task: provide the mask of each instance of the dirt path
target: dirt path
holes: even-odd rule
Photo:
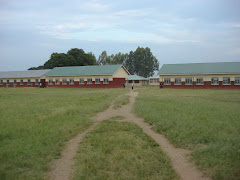
[[[64,150],[60,159],[55,160],[53,169],[49,173],[50,179],[62,180],[66,180],[70,179],[71,175],[73,172],[74,159],[73,158],[77,152],[78,144],[85,135],[94,129],[94,127],[102,121],[109,119],[114,116],[122,116],[127,117],[123,121],[133,122],[142,128],[145,133],[158,143],[160,147],[170,158],[173,166],[176,171],[180,176],[181,179],[186,180],[210,180],[210,178],[203,175],[196,167],[196,166],[189,162],[189,157],[190,151],[184,149],[176,148],[162,135],[155,132],[150,125],[144,122],[144,120],[136,116],[135,114],[131,113],[131,109],[139,92],[131,91],[129,93],[130,98],[130,102],[126,105],[125,105],[118,109],[113,109],[113,104],[106,110],[97,114],[93,119],[94,123],[85,131],[81,133],[74,138],[68,142]]]

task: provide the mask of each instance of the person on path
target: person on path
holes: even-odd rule
[[[163,83],[161,81],[160,86],[160,88],[163,88]]]
[[[133,91],[133,86],[134,86],[132,82],[132,89]]]

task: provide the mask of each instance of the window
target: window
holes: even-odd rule
[[[235,85],[240,85],[240,77],[235,77]]]
[[[55,85],[59,85],[60,83],[59,79],[55,79]]]
[[[65,85],[67,84],[67,79],[63,78],[65,79],[62,79],[62,84]]]
[[[14,80],[14,85],[17,85],[17,80]]]
[[[157,83],[159,83],[159,79],[157,79]]]
[[[95,80],[95,84],[100,84],[100,78],[96,78]]]
[[[35,79],[35,85],[39,85],[39,80],[37,79]]]
[[[103,84],[109,84],[109,79],[108,78],[104,78]]]
[[[164,85],[171,85],[171,83],[170,78],[164,78]]]
[[[139,80],[134,80],[134,83],[139,83]]]
[[[128,83],[132,83],[132,80],[128,80]]]
[[[218,85],[219,84],[218,77],[212,77],[211,80],[211,85]]]
[[[223,77],[223,85],[230,85],[231,84],[230,79],[230,77]]]
[[[0,80],[0,85],[3,85],[3,80]]]
[[[9,85],[9,80],[7,80],[7,85]]]
[[[153,79],[150,79],[150,83],[153,83]]]
[[[49,85],[53,85],[53,80],[51,79],[49,79]]]
[[[70,85],[74,85],[74,80],[75,79],[71,78],[69,80]]]
[[[28,79],[28,85],[31,85],[31,81],[32,80]]]
[[[87,84],[92,84],[92,78],[88,78],[87,80]]]
[[[80,78],[79,84],[84,84],[84,78]]]
[[[185,85],[192,85],[192,78],[185,78]]]
[[[175,78],[175,80],[174,84],[177,85],[181,85],[181,78]]]
[[[23,85],[23,80],[21,78],[20,83],[20,85]]]
[[[199,85],[203,85],[204,83],[203,82],[203,78],[197,78],[196,80],[196,84]]]

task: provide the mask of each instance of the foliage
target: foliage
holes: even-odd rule
[[[154,75],[154,71],[158,70],[159,68],[159,63],[157,59],[153,56],[151,51],[150,48],[146,47],[147,48],[142,48],[138,47],[134,53],[133,60],[134,70],[134,74],[145,77],[149,77]],[[126,68],[128,68],[127,66]]]
[[[44,69],[44,66],[39,66],[37,67],[32,67],[27,70],[40,70]]]
[[[72,48],[66,53],[68,54],[62,53],[52,53],[51,57],[50,58],[46,63],[45,61],[44,68],[47,69],[52,69],[55,67],[74,66],[80,66],[95,65],[96,63],[96,59],[95,55],[90,52],[91,53],[85,53],[84,50],[76,48]]]
[[[99,57],[97,62],[99,65],[120,64],[125,64],[126,58],[127,58],[127,54],[122,54],[120,51],[119,53],[114,55],[113,53],[111,56],[108,56],[106,51],[103,51]]]
[[[143,117],[145,121],[153,125],[154,129],[158,132],[165,135],[175,146],[179,146],[184,148],[188,148],[192,150],[191,158],[203,171],[214,179],[239,179],[240,171],[240,120],[240,113],[239,109],[240,105],[240,100],[239,91],[233,90],[183,90],[169,89],[150,88],[146,89],[142,89],[134,105],[134,110],[139,116]]]
[[[83,49],[73,48],[66,53],[68,54],[62,53],[52,53],[49,60],[44,63],[44,65],[36,67],[32,67],[27,70],[49,69],[53,69],[55,67],[74,66],[82,66],[93,65],[97,65],[96,57],[95,56],[92,52],[86,53],[85,53]]]
[[[67,141],[77,134],[81,132],[92,124],[91,116],[107,108],[112,100],[119,95],[126,92],[122,89],[62,89],[48,88],[44,89],[38,88],[0,88],[0,160],[0,179],[47,179],[45,175],[49,170],[51,163],[54,158],[58,158],[66,142]]]
[[[115,120],[122,119],[120,116],[111,118],[111,120],[101,122],[95,129],[95,130],[84,137],[79,146],[78,153],[75,159],[76,165],[73,179],[113,179],[135,180],[144,179],[154,179],[158,180],[165,179],[180,179],[172,167],[169,158],[161,150],[158,145],[149,137],[135,124],[127,122],[116,122]]]
[[[103,51],[101,55],[100,55],[98,59],[98,64],[100,65],[113,64],[122,64],[127,68],[131,75],[132,74],[136,74],[140,76],[146,77],[153,76],[155,71],[159,69],[159,63],[155,56],[154,57],[150,49],[151,48],[145,47],[147,48],[142,48],[138,47],[134,52],[130,50],[129,54],[123,54],[119,52],[119,53],[114,55],[108,56],[106,51]]]

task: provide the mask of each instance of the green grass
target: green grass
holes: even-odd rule
[[[214,179],[240,179],[240,91],[228,90],[186,90],[166,89],[152,88],[150,89],[143,89],[141,90],[134,107],[135,113],[144,118],[146,122],[151,123],[156,131],[163,134],[174,144],[179,147],[187,148],[192,150],[191,160],[195,162],[199,168]]]
[[[113,108],[116,109],[121,107],[121,106],[129,103],[129,96],[127,95],[123,95],[119,97],[114,101],[114,105]]]
[[[178,179],[178,176],[172,167],[169,158],[160,150],[158,145],[153,140],[143,133],[143,131],[137,126],[131,123],[126,122],[104,121],[98,125],[93,132],[89,133],[80,143],[78,153],[75,160],[76,164],[75,169],[74,179],[122,179],[126,180],[129,179],[133,180],[146,179]],[[117,118],[113,117],[112,119],[119,119],[117,116]]]
[[[42,179],[46,178],[46,173],[49,169],[51,160],[58,158],[63,147],[66,141],[92,124],[91,116],[107,108],[112,100],[120,94],[126,93],[126,91],[119,89],[62,89],[48,88],[44,89],[36,88],[0,88],[0,173],[0,179]]]

